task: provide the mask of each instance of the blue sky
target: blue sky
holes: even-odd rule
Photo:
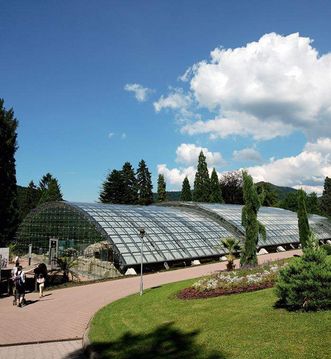
[[[135,168],[142,157],[152,171],[155,190],[158,172],[165,174],[168,189],[180,189],[183,177],[188,174],[192,185],[197,154],[203,148],[210,166],[215,166],[219,173],[240,168],[248,168],[255,180],[267,180],[277,184],[303,188],[320,192],[326,175],[331,176],[331,103],[329,87],[331,74],[330,33],[331,4],[327,1],[125,1],[0,1],[0,97],[4,98],[6,108],[13,107],[20,124],[18,132],[17,177],[19,185],[27,185],[30,180],[37,182],[44,173],[50,172],[59,179],[65,199],[79,201],[97,201],[101,184],[109,170],[120,167],[129,160]]]

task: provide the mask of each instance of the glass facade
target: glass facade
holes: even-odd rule
[[[33,243],[33,250],[37,250],[39,254],[48,252],[48,238],[58,238],[62,249],[70,247],[74,248],[81,253],[88,245],[105,239],[109,241],[113,249],[114,263],[121,267],[140,264],[140,245],[139,228],[143,227],[145,231],[144,244],[144,263],[154,263],[216,256],[224,253],[224,249],[219,246],[220,240],[232,234],[212,219],[184,209],[156,206],[140,206],[76,203],[60,202],[46,205],[37,209],[30,214],[19,228],[18,241],[22,249],[27,247],[28,243]]]
[[[141,239],[139,235],[139,228],[145,228],[143,259],[145,263],[160,263],[212,257],[224,254],[225,250],[220,245],[220,239],[231,236],[244,237],[245,230],[241,225],[241,214],[242,206],[238,205],[191,203],[177,203],[159,206],[155,205],[147,206],[120,205],[89,203],[53,202],[46,204],[31,212],[20,226],[18,233],[18,245],[22,253],[26,253],[30,242],[33,246],[33,253],[40,254],[46,254],[49,249],[49,238],[55,238],[59,239],[59,252],[72,247],[77,250],[79,255],[83,255],[85,249],[95,242],[108,241],[111,252],[110,258],[118,268],[123,268],[140,264],[140,249]],[[266,226],[267,242],[260,240],[258,246],[265,247],[299,243],[299,238],[296,213],[276,208],[261,207],[257,218]],[[331,221],[319,216],[311,216],[309,221],[318,239],[331,239]]]

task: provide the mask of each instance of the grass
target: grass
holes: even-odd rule
[[[185,301],[177,299],[176,293],[182,289],[191,285],[195,280],[189,280],[145,291],[143,296],[133,295],[113,303],[100,310],[91,321],[90,339],[96,350],[105,358],[127,359],[140,358],[165,358],[169,359],[192,358],[242,358],[246,359],[299,358],[330,358],[331,326],[331,311],[309,313],[299,312],[288,312],[282,309],[273,309],[276,299],[273,289],[269,289],[236,295]]]

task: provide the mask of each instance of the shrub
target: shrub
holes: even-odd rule
[[[331,245],[327,244],[325,244],[321,246],[322,249],[326,251],[327,255],[331,255]]]
[[[299,309],[310,310],[328,309],[331,308],[331,262],[327,261],[325,250],[319,249],[313,249],[309,248],[304,251],[303,257],[295,258],[279,272],[276,288],[276,293],[279,299],[276,306],[284,307],[290,310],[295,310]]]

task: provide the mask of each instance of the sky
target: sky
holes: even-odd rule
[[[203,149],[210,170],[215,167],[220,176],[223,172],[246,168],[256,181],[268,181],[277,184],[322,193],[324,178],[331,175],[331,41],[331,4],[328,0],[226,1],[217,0],[185,1],[101,1],[74,0],[70,1],[40,0],[30,2],[0,0],[0,98],[4,99],[6,108],[13,108],[19,122],[16,160],[17,184],[25,186],[32,180],[36,183],[48,171],[58,178],[65,200],[97,202],[102,183],[109,171],[120,168],[128,160],[136,169],[140,160],[145,160],[151,172],[155,191],[158,173],[165,176],[168,190],[180,190],[184,177],[188,176],[192,187],[199,152]]]

